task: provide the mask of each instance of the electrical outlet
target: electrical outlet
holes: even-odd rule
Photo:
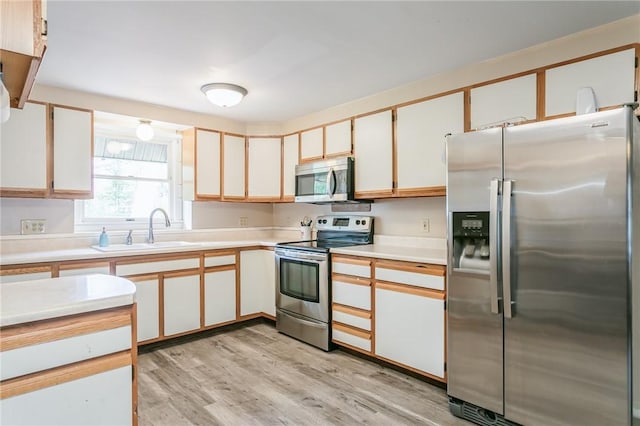
[[[36,234],[44,234],[45,230],[46,220],[44,219],[22,219],[21,222],[21,235]]]
[[[239,226],[242,227],[247,227],[248,225],[248,217],[240,217],[239,220]]]
[[[422,232],[424,232],[428,233],[430,230],[430,226],[429,219],[427,218],[423,218],[421,221],[421,226]]]

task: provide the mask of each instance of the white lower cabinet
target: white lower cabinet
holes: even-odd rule
[[[400,285],[392,291],[391,286],[381,288],[376,285],[375,296],[375,355],[424,372],[442,379],[445,374],[444,366],[445,362],[444,339],[445,325],[444,327],[445,309],[444,298],[433,298],[427,295],[425,290],[423,294],[402,289]]]
[[[96,374],[0,400],[0,424],[8,425],[132,425],[132,398],[131,385],[132,369],[130,365],[107,371]]]
[[[275,265],[274,252],[267,250],[246,250],[240,252],[240,315],[242,316],[260,313],[263,312],[275,317]]]
[[[181,333],[186,332],[200,328],[200,275],[186,275],[182,276],[169,277],[165,276],[164,281],[164,335],[168,336]]]
[[[204,325],[209,326],[235,320],[236,318],[236,275],[235,268],[226,270],[205,272],[204,277],[204,304],[205,308],[204,313]]]
[[[136,287],[137,319],[137,341],[140,342],[157,338],[159,337],[159,279],[153,278],[139,280],[130,278],[134,283]]]

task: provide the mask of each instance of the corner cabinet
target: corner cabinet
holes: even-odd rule
[[[240,255],[240,310],[239,315],[245,319],[266,315],[272,319],[275,319],[275,293],[276,289],[275,276],[275,261],[273,250],[256,249],[254,250],[241,250]]]
[[[223,161],[222,165],[223,169],[222,176],[222,200],[233,201],[244,201],[246,198],[246,141],[244,136],[228,134],[223,134],[223,156],[222,154]]]
[[[183,177],[183,196],[185,200],[219,200],[221,192],[220,172],[221,168],[221,136],[219,132],[196,128],[184,130],[182,139]]]
[[[247,157],[248,180],[247,191],[248,194],[247,201],[264,202],[271,202],[280,201],[281,195],[281,181],[282,139],[278,137],[249,137],[247,147],[248,152]]]
[[[1,184],[0,195],[4,197],[55,198],[71,198],[78,199],[93,197],[93,114],[91,110],[80,109],[63,106],[27,102],[23,110],[12,109],[10,119],[1,126],[0,147],[1,161],[0,180]]]
[[[374,198],[391,197],[393,193],[393,173],[392,110],[387,110],[354,119],[354,130],[353,134],[355,165],[355,198]]]

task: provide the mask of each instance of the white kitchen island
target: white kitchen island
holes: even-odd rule
[[[96,274],[0,284],[0,424],[22,425],[26,424],[87,425],[118,424],[137,424],[137,403],[135,369],[137,356],[136,335],[135,286],[129,280],[107,275]]]

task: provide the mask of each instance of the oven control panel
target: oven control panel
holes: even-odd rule
[[[328,215],[326,216],[319,216],[316,220],[316,229],[319,231],[333,231],[337,230],[344,231],[356,231],[367,232],[371,230],[373,225],[373,217],[369,216],[349,215]]]

